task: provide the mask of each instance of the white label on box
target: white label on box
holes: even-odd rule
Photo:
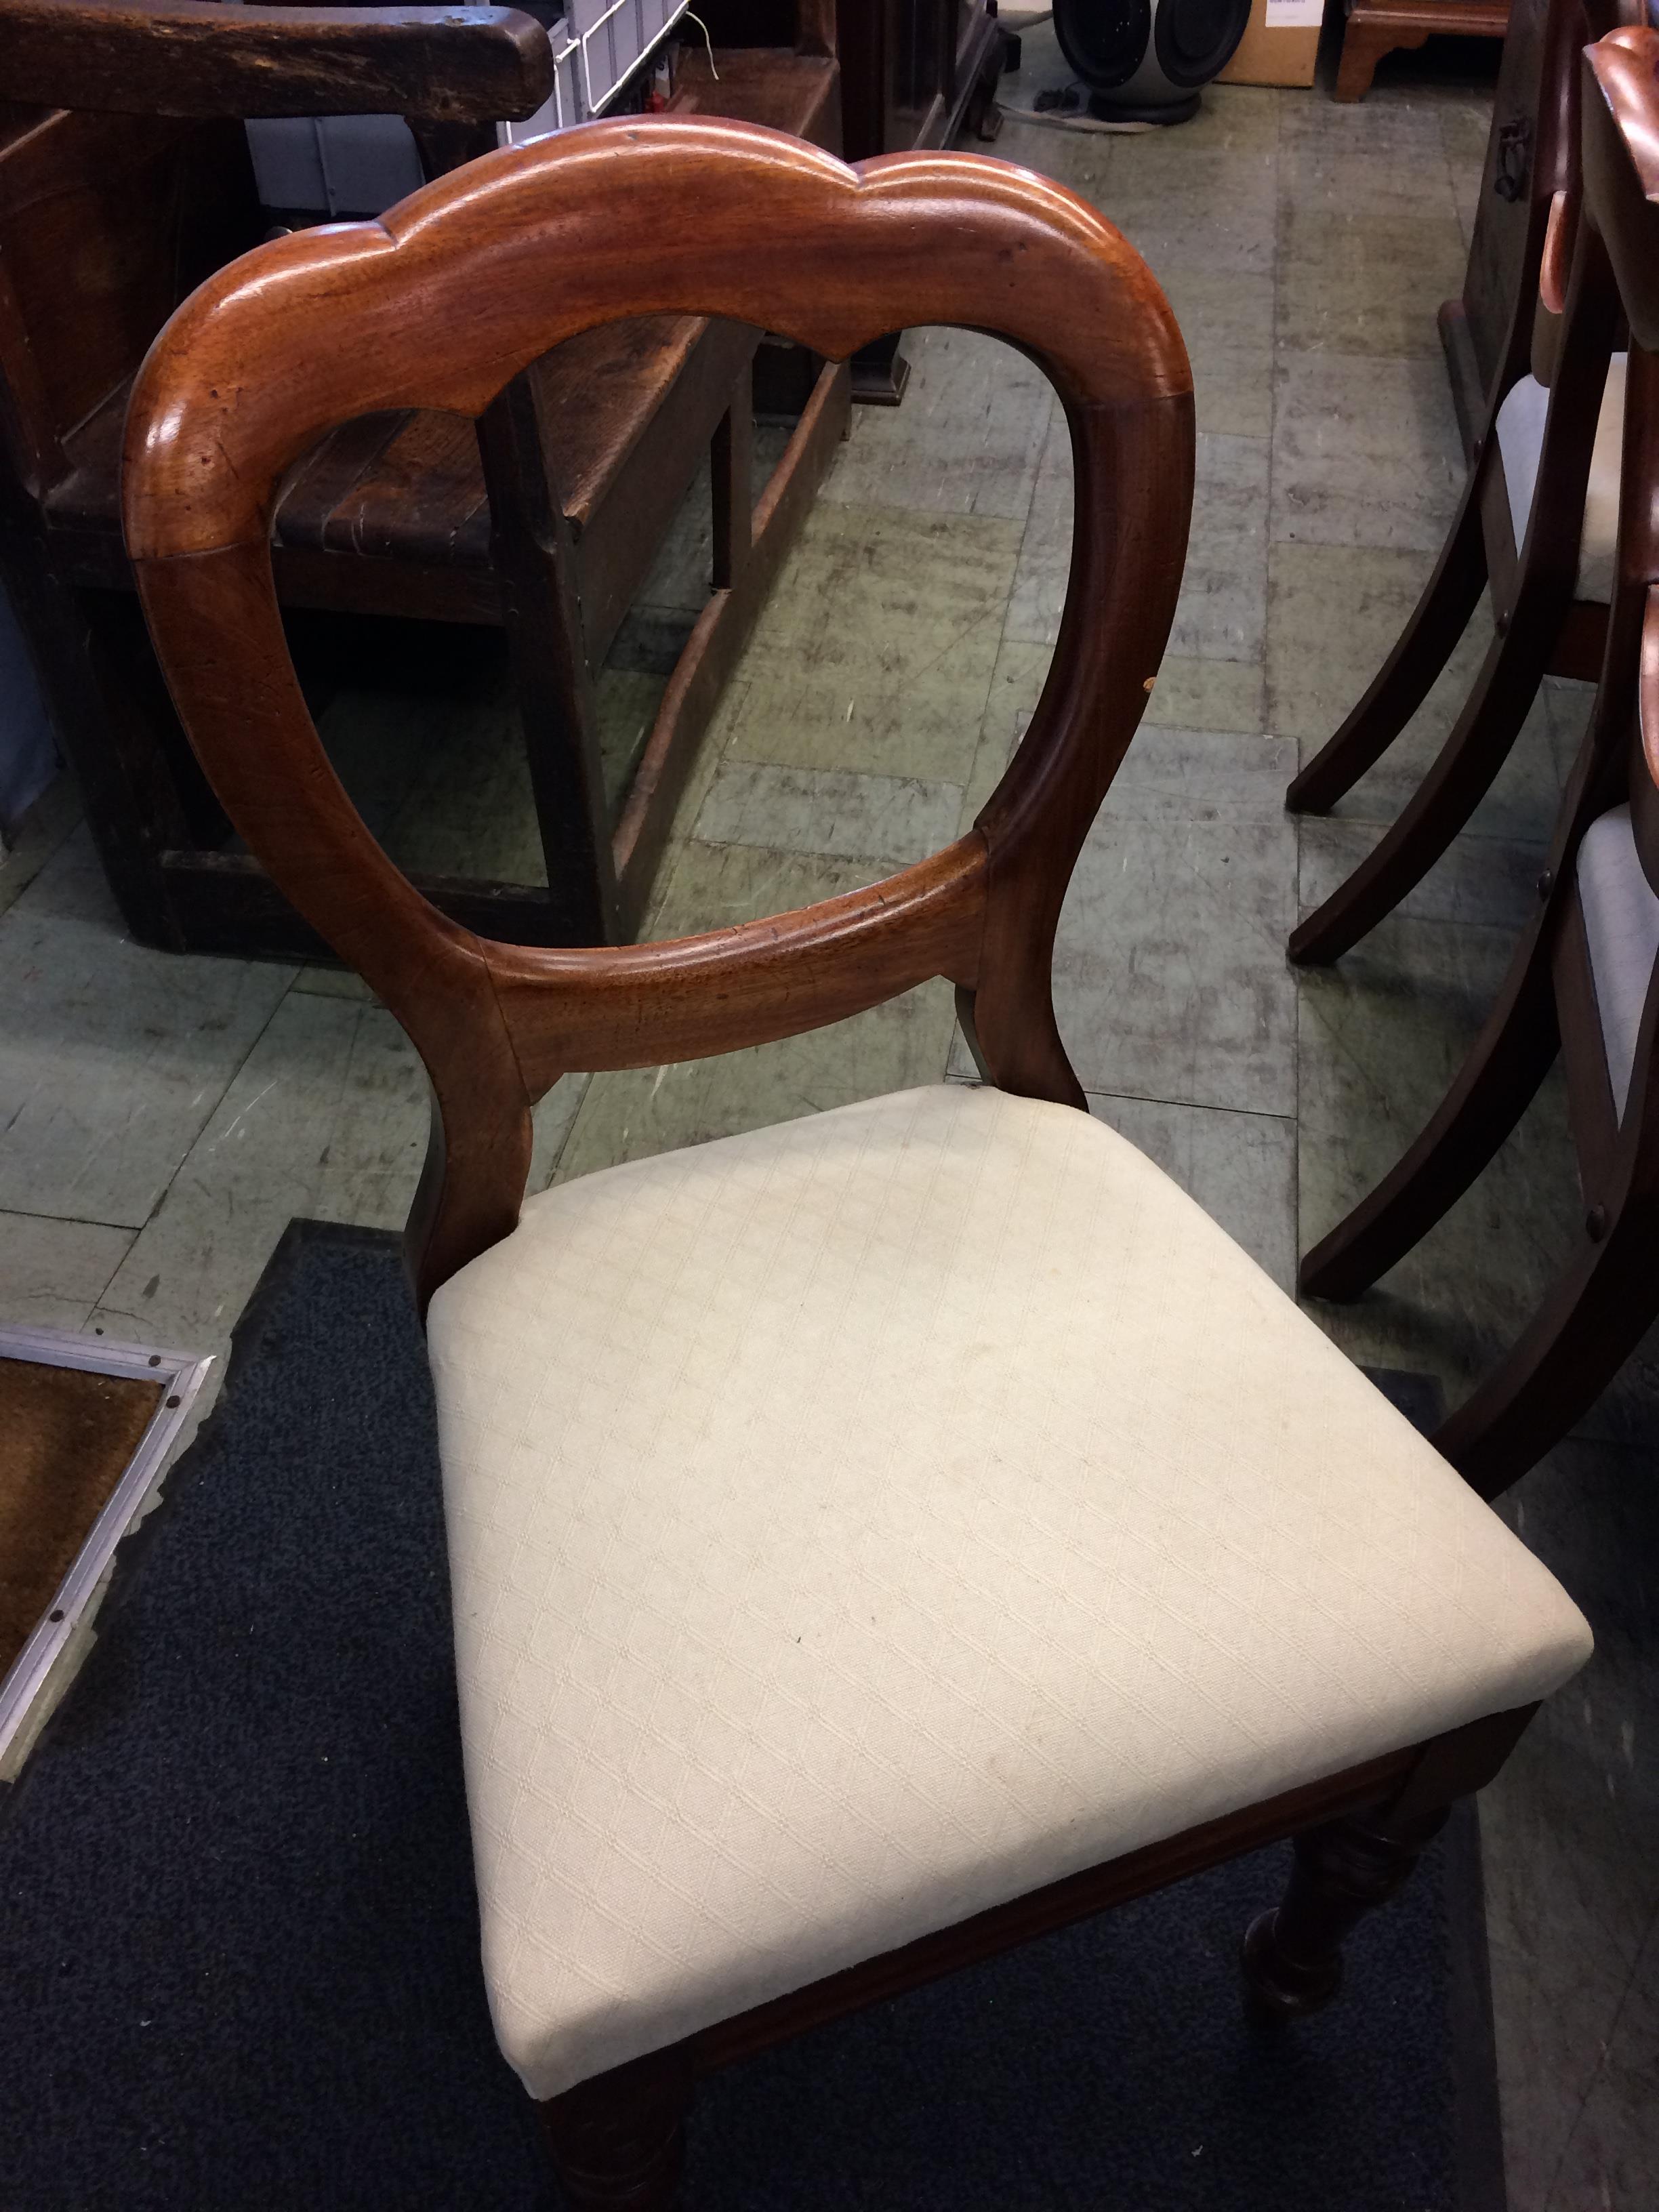
[[[1265,21],[1267,29],[1319,28],[1322,25],[1324,9],[1324,0],[1266,0]]]

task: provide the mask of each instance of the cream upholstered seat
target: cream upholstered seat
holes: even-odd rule
[[[1597,421],[1585,498],[1575,592],[1577,599],[1609,604],[1613,595],[1622,446],[1627,355],[1620,351],[1611,357]],[[1513,386],[1499,407],[1495,425],[1516,550],[1524,544],[1541,457],[1550,391],[1529,375]]]
[[[1069,1107],[939,1085],[594,1174],[528,1201],[520,1227],[440,1290],[429,1313],[450,1537],[466,1765],[490,1996],[503,2049],[538,2097],[1059,1876],[1553,1689],[1583,1662],[1589,1631],[1554,1580],[1317,1328],[1173,1182],[1114,1132]]]

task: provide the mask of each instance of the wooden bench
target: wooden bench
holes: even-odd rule
[[[272,525],[273,570],[286,608],[501,627],[507,633],[545,865],[545,884],[427,881],[422,887],[451,915],[528,943],[617,942],[637,928],[672,812],[703,729],[847,420],[846,370],[797,357],[799,423],[757,506],[750,481],[753,377],[777,356],[757,330],[680,315],[647,318],[579,337],[529,368],[480,424],[426,410],[353,421],[324,439],[286,485]],[[236,849],[179,737],[134,614],[119,520],[119,446],[130,382],[150,337],[192,284],[262,234],[237,118],[245,112],[342,112],[364,106],[362,67],[386,48],[367,33],[354,51],[325,8],[222,9],[192,0],[0,0],[0,43],[15,27],[10,84],[45,103],[75,94],[96,28],[98,109],[0,110],[0,394],[9,404],[10,483],[0,501],[0,554],[125,921],[144,941],[185,949],[310,956],[321,949],[252,859]],[[711,458],[714,589],[678,659],[615,820],[599,758],[593,682],[706,454]],[[514,118],[539,104],[546,36],[503,9],[399,10],[405,106],[430,169],[481,144],[480,111]],[[725,49],[683,70],[673,109],[762,121],[838,149],[840,90],[833,42],[806,27],[797,46]],[[273,18],[258,64],[243,63],[249,19]]]

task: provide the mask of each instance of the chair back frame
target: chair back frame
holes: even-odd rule
[[[434,1089],[434,1139],[410,1237],[421,1298],[515,1225],[530,1158],[532,1106],[564,1072],[649,1066],[781,1038],[857,1012],[938,974],[951,978],[987,1078],[1017,1092],[1083,1104],[1054,1020],[1049,978],[1054,935],[1072,866],[1143,710],[1164,652],[1184,561],[1194,457],[1190,368],[1169,306],[1139,257],[1095,210],[1050,181],[970,155],[901,155],[853,169],[804,143],[750,125],[614,120],[490,156],[416,193],[378,222],[322,228],[269,242],[204,284],[158,337],[133,387],[124,464],[125,537],[157,649],[183,723],[227,813],[297,908],[384,999],[421,1054]],[[1076,464],[1076,522],[1068,599],[1042,700],[1005,777],[967,837],[880,884],[798,912],[668,943],[580,951],[507,945],[472,935],[422,899],[374,842],[326,760],[284,644],[269,556],[270,516],[286,469],[338,421],[380,410],[436,407],[476,416],[533,357],[584,330],[624,315],[707,313],[773,329],[834,359],[916,322],[975,326],[1011,341],[1047,372],[1066,408]]]

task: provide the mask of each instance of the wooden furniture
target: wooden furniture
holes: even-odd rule
[[[1280,1292],[1149,1162],[1085,1111],[1048,995],[1052,946],[1069,873],[1152,688],[1182,570],[1194,453],[1190,372],[1169,307],[1133,249],[1064,187],[972,156],[894,157],[854,172],[808,145],[741,125],[612,124],[471,166],[386,222],[283,238],[220,273],[178,313],[140,372],[128,420],[125,508],[140,591],[179,712],[226,809],[299,908],[405,1024],[433,1079],[435,1137],[410,1237],[438,1396],[486,1972],[502,2045],[535,2097],[571,2204],[660,2208],[672,2197],[685,2103],[700,2071],[1279,1835],[1298,1838],[1286,1901],[1249,1931],[1248,1986],[1277,2015],[1310,2011],[1335,1991],[1343,1935],[1396,1887],[1452,1797],[1491,1777],[1539,1698],[1583,1661],[1588,1632],[1544,1571]],[[581,951],[502,945],[443,917],[386,860],[329,771],[288,657],[272,578],[269,520],[284,472],[337,418],[412,405],[487,415],[501,385],[561,337],[640,313],[714,314],[780,331],[833,360],[915,320],[987,328],[1036,359],[1063,397],[1077,462],[1076,562],[1051,675],[1012,765],[967,836],[884,882],[802,910],[671,943]],[[986,1085],[937,1085],[579,1179],[521,1209],[534,1100],[566,1069],[643,1067],[821,1027],[938,975],[951,978]]]
[[[1345,883],[1291,934],[1290,958],[1300,965],[1332,963],[1395,907],[1443,854],[1480,802],[1514,744],[1546,672],[1594,678],[1605,632],[1616,502],[1619,376],[1609,374],[1617,312],[1607,287],[1581,306],[1572,361],[1558,358],[1579,197],[1577,52],[1614,20],[1604,0],[1553,0],[1526,188],[1530,212],[1522,280],[1463,492],[1439,558],[1409,622],[1373,683],[1333,737],[1290,784],[1285,802],[1293,813],[1326,813],[1382,756],[1421,705],[1490,583],[1495,634],[1471,690],[1433,765],[1395,823]]]
[[[1346,19],[1339,70],[1332,97],[1340,102],[1361,100],[1370,88],[1376,64],[1389,52],[1401,48],[1420,48],[1431,34],[1504,39],[1509,26],[1510,0],[1346,0]]]
[[[1652,1265],[1659,1187],[1659,1074],[1655,1065],[1659,939],[1659,33],[1621,28],[1584,55],[1585,202],[1572,270],[1571,297],[1582,303],[1607,283],[1627,317],[1631,333],[1616,581],[1593,716],[1562,801],[1535,916],[1522,936],[1498,1000],[1439,1109],[1389,1176],[1304,1261],[1301,1285],[1311,1296],[1353,1298],[1415,1244],[1475,1178],[1519,1119],[1559,1050],[1564,1057],[1585,1212],[1581,1240],[1523,1335],[1434,1439],[1483,1495],[1492,1496],[1526,1471],[1589,1407],[1659,1313],[1659,1271]],[[1564,370],[1576,337],[1564,333]]]
[[[0,116],[0,568],[26,628],[112,886],[133,933],[161,947],[307,957],[324,949],[251,856],[237,848],[179,732],[143,637],[119,532],[118,459],[129,383],[149,339],[192,284],[262,234],[239,117],[247,112],[325,114],[380,106],[405,113],[434,171],[494,144],[495,118],[528,115],[545,95],[551,59],[542,27],[507,10],[225,7],[190,0],[0,0],[8,93],[39,104]],[[756,505],[750,483],[752,381],[777,356],[754,329],[701,318],[659,316],[592,332],[532,365],[480,426],[433,410],[389,410],[332,429],[296,470],[273,519],[276,570],[284,607],[505,629],[545,864],[545,883],[431,882],[445,911],[524,942],[614,941],[634,933],[690,759],[847,419],[847,373],[800,362],[795,434]],[[593,680],[705,453],[713,465],[713,594],[679,656],[614,821],[599,760]],[[723,51],[717,84],[702,61],[685,70],[676,106],[766,121],[835,146],[839,127],[837,64],[808,6],[797,44]]]
[[[988,140],[1000,128],[995,92],[1004,66],[1005,40],[988,0],[836,0],[838,46],[842,61],[845,156],[854,162],[888,153],[949,146],[964,128]],[[852,363],[853,396],[862,404],[896,405],[902,399],[910,366],[899,349],[903,334],[894,331],[861,349]]]

